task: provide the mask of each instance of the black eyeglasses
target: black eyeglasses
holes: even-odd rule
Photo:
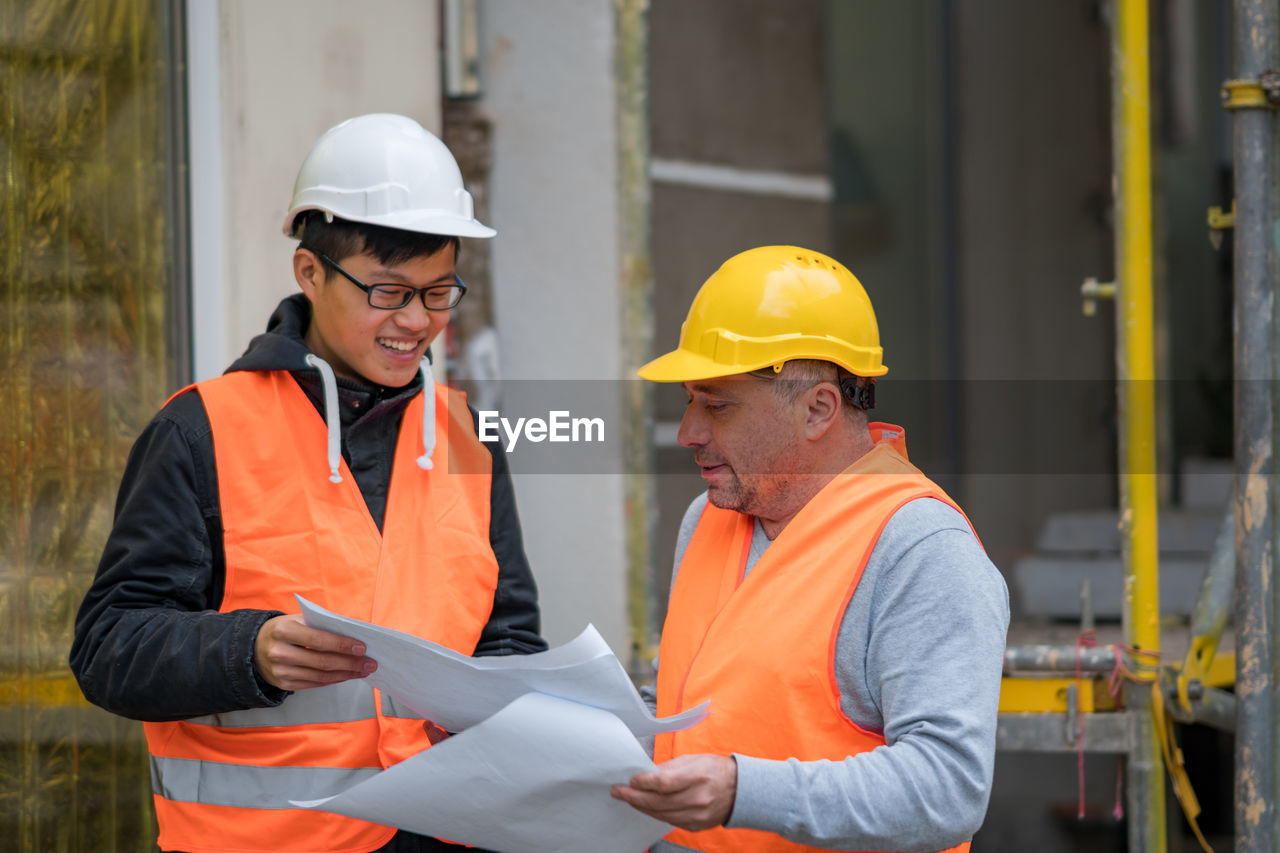
[[[435,285],[424,288],[416,288],[408,285],[396,284],[380,284],[366,285],[344,269],[325,254],[321,253],[320,257],[352,283],[366,293],[369,305],[382,310],[396,310],[406,307],[416,295],[421,296],[424,307],[432,311],[442,311],[452,309],[460,302],[466,291],[466,285],[458,278],[456,284]]]

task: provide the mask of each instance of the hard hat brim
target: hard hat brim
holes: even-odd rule
[[[674,383],[714,378],[748,372],[762,366],[727,365],[680,348],[655,359],[636,370],[639,377],[648,381]]]
[[[385,215],[357,216],[333,214],[347,221],[358,222],[419,233],[472,238],[490,238],[496,235],[496,230],[481,223],[477,220],[445,215],[437,211],[405,211]],[[303,205],[289,211],[282,228],[283,233],[292,238],[296,216],[308,210],[326,210],[318,205]]]
[[[723,377],[751,372],[775,364],[776,360],[770,360],[728,364],[684,349],[676,349],[647,363],[637,370],[637,375],[643,379],[655,382],[684,382]],[[871,378],[882,376],[888,372],[888,367],[878,363],[872,368],[859,369],[829,355],[816,352],[794,355],[784,358],[783,362],[799,358],[829,361],[842,367],[855,375]]]

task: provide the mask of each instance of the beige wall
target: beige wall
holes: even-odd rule
[[[480,5],[484,93],[478,105],[493,122],[492,224],[499,232],[492,244],[494,311],[501,351],[505,401],[517,415],[536,413],[541,399],[559,389],[576,389],[590,415],[604,417],[611,431],[620,429],[623,417],[614,380],[631,374],[621,359],[621,221],[618,209],[619,153],[615,83],[615,17],[613,0],[488,0]],[[627,621],[624,486],[621,457],[586,464],[583,471],[568,454],[551,470],[526,470],[517,454],[512,461],[526,548],[540,588],[545,636],[553,643],[565,642],[591,621],[623,661],[631,638]]]
[[[192,76],[193,289],[196,379],[216,375],[261,331],[277,300],[295,291],[289,263],[292,244],[279,233],[298,166],[316,136],[351,115],[381,111],[404,112],[439,134],[441,127],[441,88],[438,39],[439,2],[385,0],[355,5],[334,0],[212,0],[189,5]],[[489,183],[491,222],[499,233],[491,244],[494,313],[505,380],[614,380],[629,370],[620,361],[618,166],[614,77],[614,16],[612,0],[541,0],[537,3],[493,0],[481,4],[483,94],[476,105],[493,124],[494,164]],[[514,465],[526,546],[542,595],[545,634],[553,642],[564,642],[592,621],[624,661],[628,643],[623,483],[618,460],[598,466],[607,473],[523,473]],[[615,399],[595,399],[609,423],[617,429],[623,416]],[[216,28],[217,55],[200,55],[207,48]]]
[[[654,273],[655,354],[675,348],[690,303],[701,284],[730,256],[758,245],[791,244],[831,252],[831,183],[828,177],[827,86],[822,48],[824,3],[818,0],[655,0],[650,5],[649,79],[652,162],[652,261]],[[689,450],[675,445],[675,434],[687,401],[681,385],[665,384],[654,389],[659,436],[655,452],[658,513],[654,546],[658,609],[664,614],[679,524],[692,498],[706,490]]]
[[[192,68],[196,76],[216,74],[214,81],[205,80],[205,95],[196,95],[194,87],[191,106],[196,132],[217,134],[216,148],[207,139],[192,138],[193,206],[221,207],[220,220],[205,224],[222,233],[202,243],[198,215],[193,251],[197,378],[216,374],[261,330],[278,300],[295,291],[290,267],[291,244],[280,232],[297,170],[310,145],[327,128],[346,118],[370,112],[404,112],[438,134],[441,120],[437,2],[389,0],[360,4],[358,9],[339,0],[219,0],[215,17],[207,4],[192,10],[192,28],[218,26],[216,65]],[[201,169],[221,173],[214,186],[203,184]],[[192,31],[192,44],[211,40],[211,33]],[[217,104],[209,103],[208,83],[216,87]]]
[[[1066,510],[1115,506],[1114,305],[1104,304],[1093,318],[1082,315],[1079,286],[1087,276],[1112,279],[1108,54],[1106,26],[1083,4],[1027,4],[1011,0],[993,0],[978,12],[960,3],[956,20],[957,53],[964,58],[958,71],[957,184],[962,379],[966,380],[961,429],[968,477],[960,498],[997,564],[1008,571],[1014,558],[1027,550],[1050,514]],[[1053,98],[1027,97],[1027,92],[1054,92]]]

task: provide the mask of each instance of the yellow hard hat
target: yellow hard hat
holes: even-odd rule
[[[818,252],[792,246],[766,246],[745,251],[727,260],[699,289],[683,325],[678,348],[642,366],[638,376],[656,382],[684,382],[750,372],[770,365],[779,371],[789,359],[815,359],[833,362],[858,376],[873,377],[885,375],[877,323],[869,297],[856,277],[838,262]]]

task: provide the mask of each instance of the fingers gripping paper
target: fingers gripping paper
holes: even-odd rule
[[[667,718],[655,718],[636,691],[624,669],[594,627],[589,626],[572,642],[545,652],[524,656],[472,658],[411,635],[332,613],[298,597],[307,625],[360,640],[380,666],[366,681],[446,730],[459,734],[331,798],[294,803],[509,853],[549,851],[642,851],[671,828],[609,797],[609,787],[655,767],[635,738],[692,727],[706,717],[707,704]]]
[[[641,699],[622,666],[598,632],[590,624],[576,639],[562,646],[537,654],[472,658],[415,636],[335,614],[298,597],[307,625],[365,642],[368,656],[378,661],[378,670],[365,680],[448,731],[460,732],[484,720],[527,692],[540,692],[614,713],[637,737],[689,728],[705,716],[706,704],[658,721]]]
[[[327,800],[296,803],[507,853],[598,853],[611,850],[640,853],[672,828],[610,797],[609,786],[655,766],[616,715],[573,702],[529,692],[467,732],[444,741]]]

